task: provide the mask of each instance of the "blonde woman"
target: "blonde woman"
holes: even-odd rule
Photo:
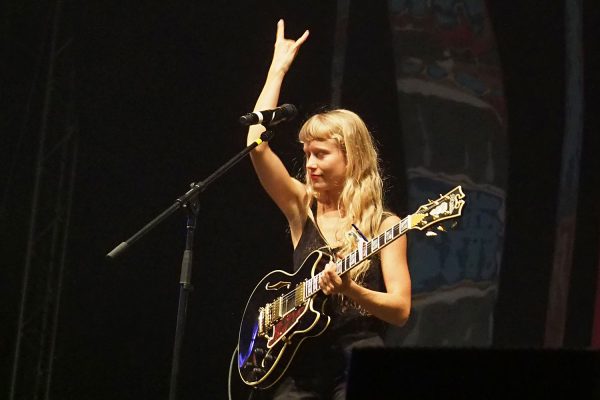
[[[371,136],[363,121],[354,112],[338,109],[314,115],[304,123],[299,134],[305,156],[305,182],[301,182],[290,175],[282,162],[265,142],[251,151],[251,158],[261,184],[288,220],[294,251],[294,267],[296,271],[312,250],[325,246],[341,257],[356,249],[357,237],[346,233],[357,230],[370,239],[399,223],[400,219],[383,208],[382,180],[379,173],[377,153]],[[327,265],[319,281],[323,293],[329,297],[327,313],[333,319],[324,334],[306,341],[299,349],[294,361],[282,379],[272,388],[259,394],[264,397],[276,399],[313,398],[345,399],[345,386],[348,361],[352,348],[381,345],[385,323],[401,326],[408,320],[411,306],[411,287],[406,254],[406,236],[401,236],[368,260],[342,276],[337,275],[333,261]],[[280,90],[285,76],[303,43],[309,38],[308,30],[297,40],[285,39],[284,22],[279,20],[277,30],[274,54],[264,86],[255,105],[255,110],[273,109],[278,105]],[[254,142],[265,129],[256,124],[249,129],[248,144]]]

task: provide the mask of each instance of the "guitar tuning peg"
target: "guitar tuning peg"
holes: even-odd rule
[[[439,235],[435,232],[431,231],[426,231],[426,236],[430,236],[431,237]]]
[[[446,232],[446,229],[441,225],[440,224],[437,228],[438,230],[442,232]]]
[[[457,221],[453,221],[450,226],[450,229],[454,229],[458,224],[458,222]]]

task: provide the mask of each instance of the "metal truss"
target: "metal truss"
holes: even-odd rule
[[[14,345],[14,354],[8,399],[49,399],[56,348],[57,329],[59,324],[61,294],[65,269],[69,228],[76,169],[78,128],[76,114],[74,109],[73,66],[71,39],[61,20],[63,12],[63,1],[57,0],[48,7],[54,15],[50,19],[49,40],[43,49],[45,84],[38,95],[42,98],[37,149],[26,250],[22,275],[21,293]]]

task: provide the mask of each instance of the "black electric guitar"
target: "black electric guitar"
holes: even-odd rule
[[[279,270],[272,271],[259,282],[253,291],[247,303],[241,323],[238,344],[238,370],[244,383],[255,388],[264,389],[276,383],[286,371],[300,345],[305,339],[322,334],[329,325],[330,317],[323,313],[323,307],[327,297],[321,291],[318,283],[324,266],[333,259],[327,249],[319,249],[312,252],[294,274]],[[406,217],[390,229],[369,241],[360,240],[357,249],[342,259],[336,261],[338,274],[344,274],[411,229],[423,230],[439,224],[443,221],[459,217],[465,203],[462,188],[458,186],[445,195],[418,208],[415,213]]]

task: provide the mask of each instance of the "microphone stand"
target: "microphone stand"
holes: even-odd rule
[[[170,381],[169,400],[175,400],[177,392],[177,383],[179,370],[181,349],[184,335],[188,299],[193,287],[191,283],[193,252],[193,241],[199,207],[198,200],[198,194],[204,191],[208,185],[217,179],[259,145],[272,139],[274,135],[272,131],[268,130],[261,134],[260,138],[251,144],[220,167],[202,182],[196,184],[192,182],[191,189],[175,200],[174,204],[165,210],[127,240],[122,242],[107,254],[107,258],[113,259],[123,253],[127,248],[146,234],[162,221],[182,207],[187,209],[187,222],[186,243],[182,263],[180,279],[180,287],[178,309]]]

